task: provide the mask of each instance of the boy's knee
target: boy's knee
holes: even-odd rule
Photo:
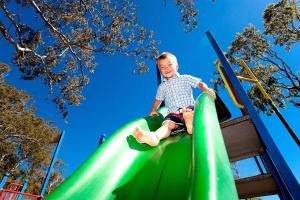
[[[186,119],[190,119],[193,118],[194,114],[194,111],[188,111],[190,112],[185,112],[183,113],[183,117],[186,121]]]
[[[171,121],[165,121],[163,124],[163,125],[168,127],[168,128],[172,130],[173,129],[175,129],[177,125],[173,122]]]

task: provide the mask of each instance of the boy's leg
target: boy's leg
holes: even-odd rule
[[[135,130],[135,138],[139,141],[147,144],[151,146],[156,146],[158,145],[160,140],[166,138],[170,135],[172,130],[178,127],[174,122],[170,121],[165,121],[161,127],[154,132],[145,131],[137,127]]]
[[[159,140],[157,136],[152,132],[148,131],[145,131],[141,129],[138,127],[136,127],[134,131],[135,133],[134,135],[137,140],[142,143],[145,143],[151,146],[157,146],[159,144]]]
[[[193,132],[193,123],[194,111],[192,109],[188,108],[183,108],[182,110],[184,121],[185,119],[185,123],[187,130],[188,134],[192,134]]]
[[[158,129],[155,132],[156,136],[160,139],[159,140],[166,138],[170,136],[172,130],[177,128],[179,126],[174,123],[174,122],[167,120],[168,121],[164,121],[162,126]]]

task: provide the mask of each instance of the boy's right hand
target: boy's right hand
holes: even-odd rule
[[[151,111],[149,114],[149,116],[158,116],[159,114],[155,111]]]

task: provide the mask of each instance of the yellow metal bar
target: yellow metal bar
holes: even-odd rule
[[[243,60],[239,61],[240,65],[245,69],[253,80],[255,80],[255,82],[258,88],[265,97],[268,101],[269,100],[273,107],[277,109],[276,105],[275,104],[271,98],[266,92],[263,87],[257,79],[253,72],[251,70]]]
[[[225,78],[220,66],[220,62],[219,60],[216,64],[218,69],[218,71],[223,81],[228,92],[234,103],[238,108],[243,109],[244,107],[244,106],[238,103],[232,92],[230,87],[229,86],[227,80],[226,82],[226,78]]]
[[[253,79],[243,77],[241,76],[237,76],[238,79],[242,81],[246,81],[255,83],[258,81]]]

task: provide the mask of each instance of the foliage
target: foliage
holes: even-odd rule
[[[226,54],[231,64],[236,65],[238,60],[244,60],[254,73],[272,99],[279,107],[284,108],[286,106],[285,102],[287,101],[299,109],[300,105],[300,71],[295,72],[296,67],[292,67],[275,51],[276,47],[285,46],[288,51],[292,45],[299,41],[300,36],[299,27],[299,8],[296,3],[296,1],[290,1],[282,0],[275,4],[270,4],[264,12],[264,22],[265,32],[261,33],[254,25],[250,25],[244,29],[243,33],[237,33],[235,38]],[[255,84],[251,84],[248,91],[248,95],[252,99],[255,106],[260,110],[270,115],[274,112]],[[241,67],[235,68],[236,74],[246,77],[250,76]],[[221,78],[216,78],[214,82],[218,85],[222,84]]]
[[[9,69],[7,65],[0,64],[0,174],[4,174],[4,172],[9,172],[12,180],[24,181],[24,179],[29,179],[29,184],[28,191],[38,193],[45,176],[45,171],[48,167],[52,156],[52,152],[54,145],[52,142],[53,138],[58,134],[58,129],[52,125],[53,123],[40,118],[35,115],[35,109],[32,105],[32,98],[23,91],[21,91],[10,85],[5,81],[4,76]],[[61,160],[56,163],[56,169],[52,176],[50,183],[56,185],[62,181],[63,163]]]
[[[133,57],[137,65],[133,72],[142,73],[146,73],[149,69],[144,59],[153,59],[158,54],[157,45],[160,42],[153,40],[153,31],[149,31],[138,23],[137,14],[137,7],[132,0],[125,0],[121,1],[111,0],[56,0],[52,1],[42,0],[25,0],[7,1],[0,0],[0,7],[3,13],[6,18],[5,22],[0,21],[0,32],[5,40],[11,44],[15,49],[13,61],[23,75],[23,80],[33,80],[39,78],[49,87],[49,94],[54,102],[57,104],[64,117],[69,113],[67,107],[71,105],[78,105],[84,98],[82,94],[83,88],[88,84],[90,74],[93,73],[96,67],[95,58],[95,53],[102,55],[114,55],[116,54]],[[175,3],[179,8],[183,23],[187,31],[190,31],[197,26],[196,16],[197,12],[194,8],[194,4],[192,0],[186,1],[180,0],[176,0]]]
[[[291,46],[300,40],[300,13],[299,6],[296,0],[282,0],[275,4],[271,4],[265,9],[263,17],[264,20],[265,34],[271,36],[274,40],[275,45],[285,46],[288,51]]]
[[[197,19],[198,11],[194,8],[194,4],[195,5],[193,0],[185,1],[187,0],[175,0],[176,5],[179,7],[180,13],[182,17],[181,20],[181,22],[184,26],[185,24],[185,30],[189,32],[191,32],[195,27],[196,29],[198,24]]]

